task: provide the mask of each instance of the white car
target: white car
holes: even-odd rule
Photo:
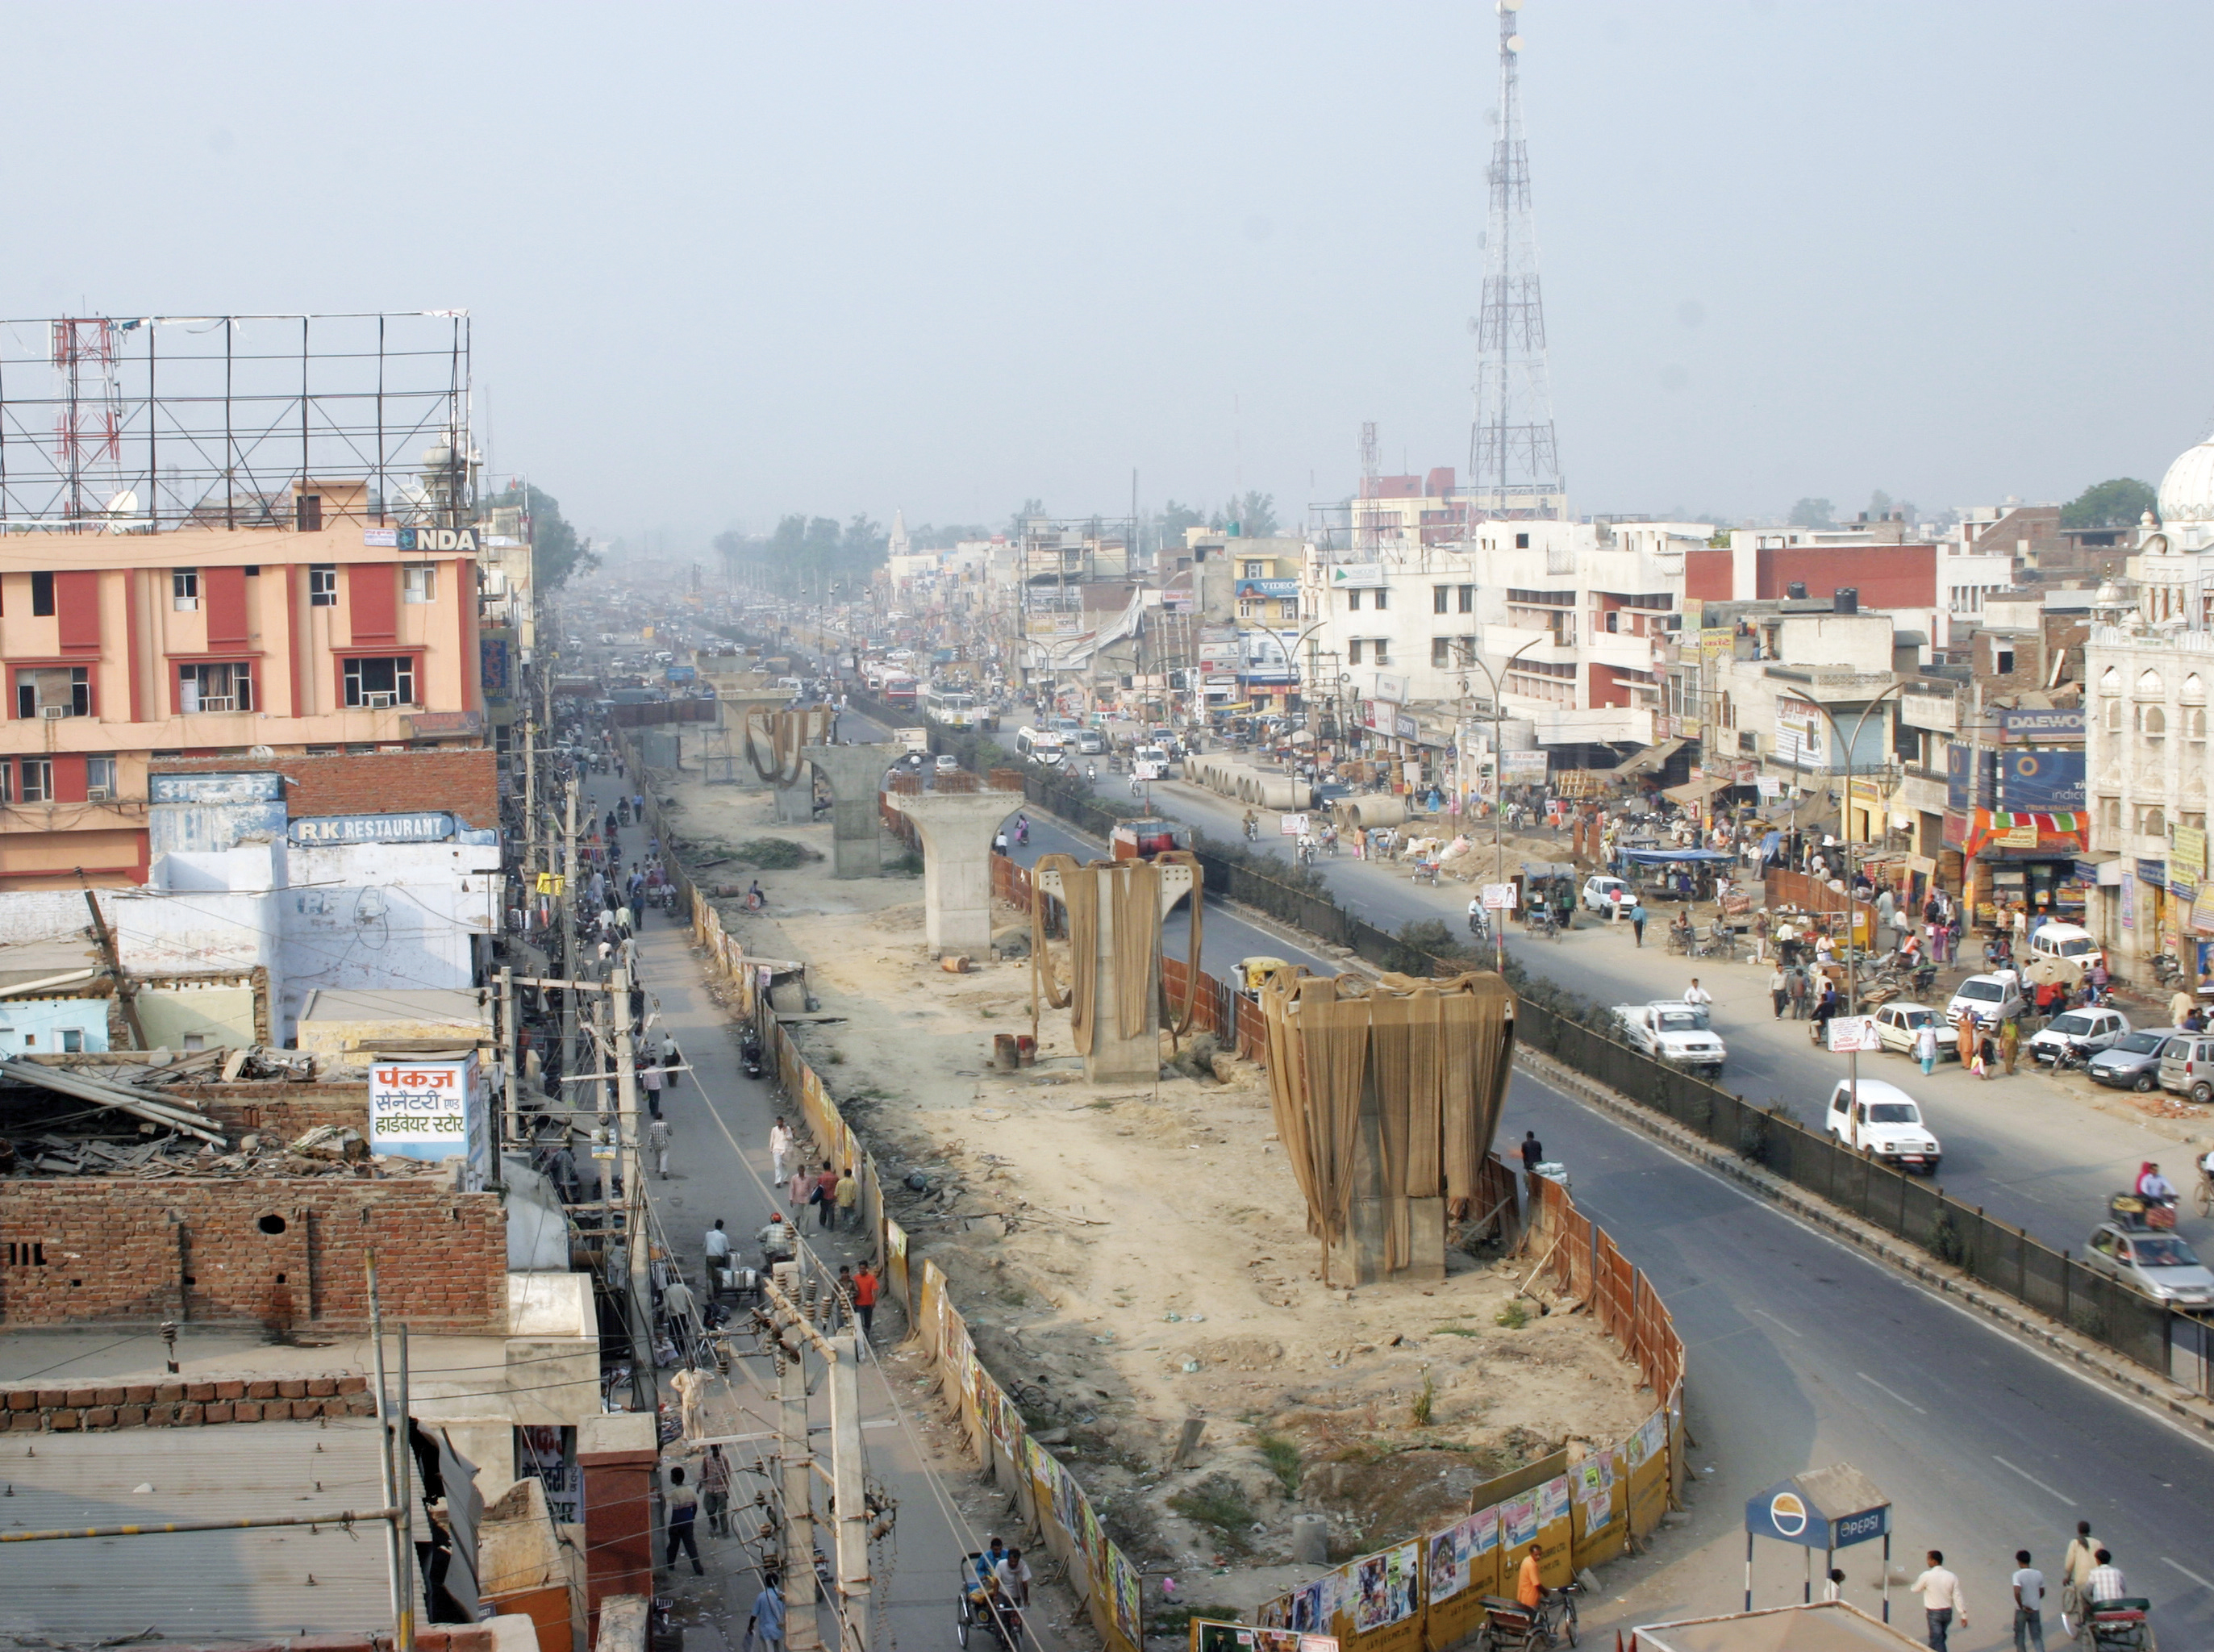
[[[1935,1175],[1942,1159],[1941,1146],[1924,1123],[1917,1102],[1899,1087],[1883,1080],[1861,1079],[1856,1088],[1851,1080],[1838,1082],[1828,1104],[1827,1130],[1848,1148],[1864,1149],[1905,1170]]]
[[[2126,1017],[2111,1009],[2087,1007],[2062,1013],[2029,1039],[2029,1052],[2039,1063],[2055,1064],[2066,1049],[2083,1058],[2111,1048],[2133,1030]]]
[[[1938,1052],[1941,1061],[1949,1055],[1957,1055],[1957,1041],[1946,1031],[1944,1019],[1936,1010],[1927,1006],[1893,1002],[1880,1006],[1874,1018],[1879,1041],[1885,1050],[1913,1056],[1919,1033],[1925,1025],[1938,1028]]]
[[[1948,1025],[1956,1026],[1963,1013],[1972,1013],[1979,1021],[1994,1022],[2020,1015],[2025,1006],[2019,977],[2013,970],[1972,976],[1962,981],[1948,1004],[1944,1016]]]
[[[1640,904],[1636,891],[1622,879],[1605,875],[1592,875],[1586,879],[1581,890],[1581,902],[1587,910],[1607,915],[1618,909],[1626,913]]]
[[[1673,1066],[1704,1073],[1710,1077],[1720,1074],[1728,1056],[1725,1043],[1709,1028],[1706,1007],[1680,1001],[1662,1001],[1647,1004],[1615,1006],[1612,1012],[1623,1029],[1626,1041],[1641,1053]]]
[[[2095,937],[2087,928],[2076,925],[2054,922],[2046,924],[2028,937],[2027,955],[2031,961],[2044,958],[2059,958],[2086,970],[2103,958],[2103,951]]]

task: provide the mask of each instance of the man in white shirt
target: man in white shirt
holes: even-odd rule
[[[2010,1577],[2015,1602],[2014,1644],[2016,1652],[2044,1652],[2040,1609],[2046,1588],[2043,1574],[2033,1566],[2031,1553],[2024,1549],[2015,1553],[2017,1569]]]
[[[1959,1578],[1943,1565],[1942,1551],[1933,1550],[1927,1552],[1928,1568],[1911,1583],[1911,1591],[1923,1596],[1929,1645],[1934,1652],[1947,1652],[1948,1634],[1957,1615],[1960,1628],[1966,1629],[1968,1622]]]
[[[773,1159],[773,1184],[781,1186],[786,1179],[786,1159],[792,1145],[792,1135],[782,1116],[778,1116],[770,1132],[769,1145]]]
[[[1702,1008],[1710,1007],[1714,1000],[1711,993],[1701,986],[1697,977],[1692,977],[1689,987],[1683,995],[1683,1001]]]
[[[1018,1607],[1028,1606],[1030,1585],[1033,1580],[1033,1573],[1023,1559],[1020,1550],[1010,1548],[994,1569],[1000,1582],[1003,1593]]]
[[[2113,1564],[2110,1551],[2102,1547],[2095,1551],[2095,1564],[2084,1586],[2083,1594],[2087,1603],[2094,1606],[2126,1598],[2129,1592],[2125,1579],[2120,1569]]]
[[[718,1218],[704,1237],[703,1250],[711,1291],[718,1272],[729,1268],[731,1254],[731,1241],[723,1220]]]

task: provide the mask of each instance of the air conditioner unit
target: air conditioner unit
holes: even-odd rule
[[[114,792],[113,787],[103,786],[89,786],[86,795],[89,802],[107,802],[113,799]]]
[[[42,705],[40,708],[40,716],[44,720],[56,720],[70,716],[72,707],[64,705]]]
[[[396,703],[396,695],[391,692],[371,692],[364,695],[364,703],[370,708],[392,708]]]

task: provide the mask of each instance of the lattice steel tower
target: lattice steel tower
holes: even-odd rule
[[[1473,505],[1489,516],[1547,518],[1565,516],[1567,506],[1550,405],[1544,327],[1519,84],[1519,58],[1524,43],[1517,28],[1523,0],[1496,0],[1500,36],[1497,129],[1488,173],[1489,203],[1486,269],[1477,327],[1479,362],[1469,471]]]

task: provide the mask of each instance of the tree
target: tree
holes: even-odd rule
[[[1046,515],[1044,502],[1037,498],[1029,498],[1010,520],[1007,533],[1011,539],[1018,540],[1023,536],[1026,519]]]
[[[1835,526],[1832,505],[1827,499],[1801,498],[1793,507],[1789,518],[1790,525],[1811,529],[1826,529]]]
[[[532,577],[535,586],[541,591],[553,592],[574,574],[597,567],[599,558],[562,516],[557,500],[534,485],[526,485],[523,492],[512,486],[486,501],[488,508],[522,506],[526,514],[532,546]]]
[[[1277,534],[1280,525],[1275,513],[1273,496],[1249,489],[1241,498],[1233,498],[1225,508],[1226,525],[1234,524],[1243,537],[1269,537]]]
[[[2059,517],[2061,527],[2071,529],[2099,529],[2135,526],[2145,511],[2156,509],[2156,488],[2139,480],[2118,477],[2089,487],[2076,499],[2062,507]]]

